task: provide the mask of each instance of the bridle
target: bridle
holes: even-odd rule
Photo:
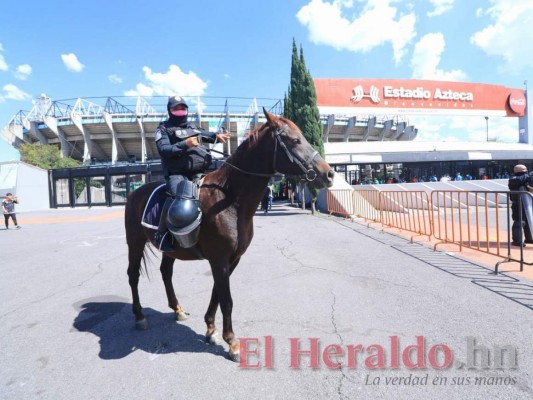
[[[265,173],[258,173],[246,171],[226,161],[222,161],[227,165],[244,174],[263,177],[272,177],[272,175],[279,173],[276,167],[277,161],[278,145],[285,153],[290,162],[296,164],[302,171],[305,178],[308,182],[312,182],[317,178],[317,174],[310,166],[312,162],[319,153],[315,151],[305,160],[288,148],[282,139],[282,134],[287,132],[281,128],[277,128],[273,134],[275,140],[274,145],[274,152],[272,165],[274,172],[269,174]]]

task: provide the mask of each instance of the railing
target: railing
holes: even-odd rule
[[[437,190],[429,192],[422,191],[330,190],[327,197],[328,212],[352,218],[359,217],[371,222],[381,223],[383,227],[392,228],[414,233],[410,240],[417,236],[427,236],[429,241],[433,238],[438,241],[434,246],[435,250],[439,244],[458,244],[460,252],[466,248],[502,258],[495,266],[495,273],[498,273],[499,265],[506,262],[519,262],[521,272],[524,265],[533,265],[533,262],[525,260],[523,246],[511,252],[511,195],[518,197],[517,206],[519,223],[533,220],[533,216],[522,212],[524,204],[533,204],[533,194],[526,192],[492,191],[467,191]]]
[[[353,205],[352,200],[352,194],[353,190],[349,189],[342,189],[344,190],[326,191],[327,197],[328,211],[331,215],[333,212],[334,214],[350,218],[354,213]]]
[[[503,256],[501,244],[504,238],[509,242],[510,233],[509,226],[508,210],[510,209],[509,192],[497,192],[475,191],[466,192],[454,191],[432,191],[431,196],[432,203],[436,205],[432,217],[434,224],[434,237],[442,242],[435,245],[442,243],[453,243],[466,247],[498,256]],[[507,212],[506,220],[502,221],[500,208]]]
[[[372,190],[361,190],[359,191],[353,191],[352,196],[354,215],[365,219],[370,221],[377,222],[382,222],[381,205],[381,200],[378,191]]]
[[[430,218],[431,206],[427,192],[421,191],[387,191],[385,192],[380,192],[381,213],[382,217],[382,224],[387,227],[396,228],[405,231],[416,233],[416,235],[411,237],[411,242],[415,236],[426,236],[431,237],[432,233],[432,227]]]

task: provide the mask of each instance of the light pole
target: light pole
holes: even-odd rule
[[[486,124],[486,139],[488,143],[489,140],[489,136],[488,123],[489,117],[487,116],[485,116]]]

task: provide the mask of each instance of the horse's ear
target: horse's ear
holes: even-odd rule
[[[263,111],[267,120],[267,121],[271,126],[275,126],[277,123],[278,117],[270,113],[263,107]]]

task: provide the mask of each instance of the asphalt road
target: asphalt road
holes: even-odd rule
[[[234,331],[239,338],[248,338],[246,366],[228,360],[227,347],[204,344],[205,325],[202,319],[209,301],[212,279],[207,261],[176,262],[174,281],[179,300],[192,318],[177,324],[168,308],[159,270],[158,254],[151,257],[149,276],[141,278],[140,295],[151,328],[146,331],[135,331],[127,275],[127,250],[120,208],[52,210],[19,215],[22,230],[0,230],[1,263],[0,268],[0,334],[1,342],[0,399],[451,399],[533,399],[533,285],[509,275],[494,276],[489,269],[355,222],[324,216],[317,216],[277,203],[270,214],[256,214],[254,240],[232,277]]]

